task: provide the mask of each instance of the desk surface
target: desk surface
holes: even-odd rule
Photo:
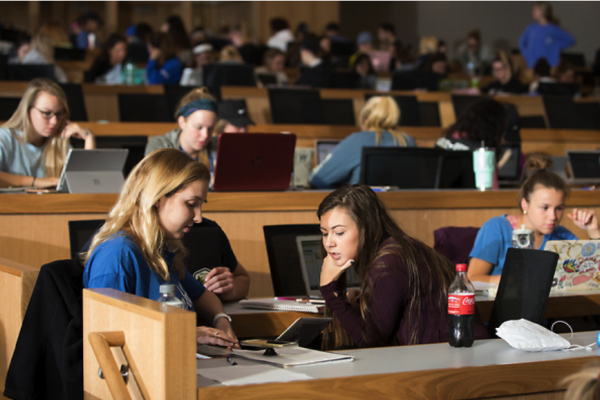
[[[557,390],[558,380],[600,355],[600,350],[586,351],[528,353],[511,348],[503,339],[476,341],[471,348],[452,348],[447,343],[439,344],[353,350],[339,352],[353,355],[356,361],[298,367],[293,367],[294,371],[310,375],[311,380],[280,384],[269,384],[226,387],[198,376],[199,398],[218,395],[225,397],[234,395],[238,398],[249,398],[261,392],[265,398],[287,397],[294,392],[298,396],[311,394],[311,398],[342,398],[343,392],[352,393],[354,398],[360,394],[373,398],[384,395],[397,398],[411,398],[415,396],[422,398],[438,398],[441,394],[445,398],[475,398],[540,392]],[[595,342],[596,332],[585,332],[574,335],[573,339],[566,338],[573,344],[587,345]],[[198,360],[198,369],[221,367],[228,365],[224,359]],[[333,384],[341,391],[335,396],[331,391],[319,392],[317,388],[331,388]],[[250,363],[242,359],[238,364],[243,365]],[[326,380],[334,378],[335,382]]]

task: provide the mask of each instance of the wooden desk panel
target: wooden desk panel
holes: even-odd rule
[[[68,220],[103,219],[116,200],[118,195],[73,195],[63,194],[41,195],[24,195],[12,194],[0,196],[0,224],[3,228],[0,238],[0,256],[28,265],[38,267],[47,262],[69,257]],[[304,192],[283,192],[211,193],[203,210],[206,217],[217,221],[227,234],[238,259],[249,270],[252,281],[249,297],[267,297],[273,294],[262,225],[317,223],[316,210],[328,191],[309,191]],[[517,191],[502,191],[485,192],[465,191],[450,191],[430,192],[410,191],[379,193],[380,197],[391,211],[392,216],[407,233],[433,246],[433,230],[446,226],[480,226],[491,217],[507,213],[517,213]],[[567,207],[597,207],[600,203],[600,191],[574,191],[567,201]],[[578,235],[584,234],[565,217],[562,224]]]

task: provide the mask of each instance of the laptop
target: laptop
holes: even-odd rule
[[[315,148],[317,156],[317,164],[321,164],[337,146],[340,142],[340,140],[317,140],[315,144]]]
[[[213,186],[214,191],[283,191],[289,189],[293,171],[294,155],[296,140],[296,134],[230,133],[220,135],[219,139]]]
[[[595,184],[600,183],[600,151],[568,150],[567,151],[568,162],[573,179],[572,178],[572,183],[577,184]]]
[[[371,50],[368,54],[371,60],[373,67],[376,72],[388,72],[390,69],[390,64],[392,56],[392,53],[389,51]]]
[[[323,264],[322,245],[323,236],[319,235],[311,235],[309,236],[298,236],[296,239],[305,287],[307,296],[315,298],[320,298],[321,294],[319,290],[321,269]],[[360,280],[353,268],[346,269],[346,284],[347,288],[360,288],[361,284]]]
[[[100,149],[88,150],[71,148],[67,156],[59,181],[57,188],[58,192],[79,193],[120,193],[122,187],[124,182],[123,170],[129,151],[126,149]]]
[[[552,156],[552,165],[548,169],[549,172],[552,172],[560,176],[563,180],[568,181],[567,170],[568,158],[565,156]]]
[[[501,166],[499,166],[498,175],[498,180],[513,181],[518,181],[520,175],[519,166],[521,154],[520,144],[505,144],[501,147],[503,148],[502,155],[500,158]]]
[[[552,251],[558,253],[559,257],[552,285],[552,290],[579,291],[586,291],[597,290],[600,286],[600,240],[566,240],[562,241],[547,241],[545,248],[546,251]]]

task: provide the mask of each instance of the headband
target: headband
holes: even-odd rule
[[[202,99],[198,99],[191,102],[182,107],[177,113],[177,117],[182,116],[186,118],[193,113],[200,110],[204,110],[213,112],[217,114],[217,104],[213,100],[206,98]]]

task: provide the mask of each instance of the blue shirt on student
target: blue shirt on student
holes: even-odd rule
[[[376,135],[374,131],[367,131],[354,133],[339,143],[326,159],[311,172],[310,179],[310,183],[312,187],[321,189],[337,187],[345,183],[355,184],[359,182],[361,169],[362,147],[376,147]],[[379,146],[386,147],[398,146],[394,141],[392,134],[386,131],[382,131],[379,143]],[[416,145],[414,138],[407,134],[402,134],[406,142],[406,147],[415,147]]]
[[[204,285],[193,278],[186,269],[184,278],[180,280],[177,273],[171,268],[175,253],[165,251],[164,258],[170,270],[170,281],[167,282],[149,267],[140,249],[129,235],[121,231],[95,248],[85,267],[83,279],[84,288],[111,288],[153,300],[160,298],[159,288],[161,284],[169,283],[177,285],[177,296],[183,303],[186,309],[194,311],[193,303],[204,293],[205,289]]]
[[[505,261],[506,255],[508,248],[512,247],[512,239],[513,229],[505,214],[500,217],[493,217],[484,224],[479,231],[475,240],[474,246],[469,256],[477,258],[490,263],[493,265],[491,275],[501,275]],[[539,249],[543,249],[549,240],[577,240],[576,236],[566,228],[562,226],[558,226],[552,233],[544,236],[542,243]]]
[[[149,60],[146,67],[146,76],[148,84],[179,84],[183,70],[183,66],[178,57],[173,57],[164,63],[160,69],[156,60]]]
[[[560,26],[550,23],[544,25],[534,22],[529,25],[519,39],[519,46],[529,68],[533,68],[540,58],[545,58],[551,66],[555,67],[559,63],[561,51],[575,44],[575,40],[572,35],[564,30]]]

